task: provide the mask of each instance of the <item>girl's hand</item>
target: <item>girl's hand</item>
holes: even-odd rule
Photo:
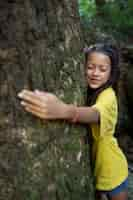
[[[22,99],[21,104],[24,108],[25,110],[42,119],[64,119],[66,118],[67,108],[67,104],[66,104],[55,96],[54,94],[46,92],[39,91],[37,90],[33,92],[34,91],[25,90],[23,90],[17,95]]]

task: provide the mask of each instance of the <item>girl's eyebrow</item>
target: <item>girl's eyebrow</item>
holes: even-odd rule
[[[106,68],[110,65],[98,65],[103,68]]]
[[[102,67],[108,67],[110,65],[108,64],[97,64],[89,62],[88,61],[87,65],[92,65]]]

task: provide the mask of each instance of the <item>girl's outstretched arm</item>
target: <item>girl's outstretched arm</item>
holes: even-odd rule
[[[72,122],[87,123],[97,123],[99,120],[99,113],[95,108],[89,107],[78,107],[74,105],[68,104],[65,103],[58,98],[54,95],[50,93],[38,91],[36,91],[23,90],[17,95],[22,99],[21,104],[27,112],[29,112],[38,117],[42,119],[47,119],[51,120],[60,119],[65,119]]]

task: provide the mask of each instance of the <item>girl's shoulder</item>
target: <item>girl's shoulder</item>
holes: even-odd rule
[[[111,101],[116,101],[117,99],[114,89],[111,87],[109,87],[107,88],[102,91],[101,92],[98,96],[97,98],[97,102],[99,100],[106,102]]]

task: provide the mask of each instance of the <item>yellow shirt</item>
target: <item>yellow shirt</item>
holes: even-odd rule
[[[100,115],[100,123],[98,124],[91,124],[92,133],[94,141],[93,142],[92,153],[93,151],[93,161],[95,162],[94,173],[95,178],[96,182],[96,189],[101,190],[110,190],[121,184],[126,178],[128,175],[128,168],[126,159],[123,153],[119,147],[116,138],[113,136],[115,131],[115,127],[117,120],[118,115],[117,98],[114,91],[111,87],[109,87],[100,93],[97,98],[94,107],[99,111]]]

